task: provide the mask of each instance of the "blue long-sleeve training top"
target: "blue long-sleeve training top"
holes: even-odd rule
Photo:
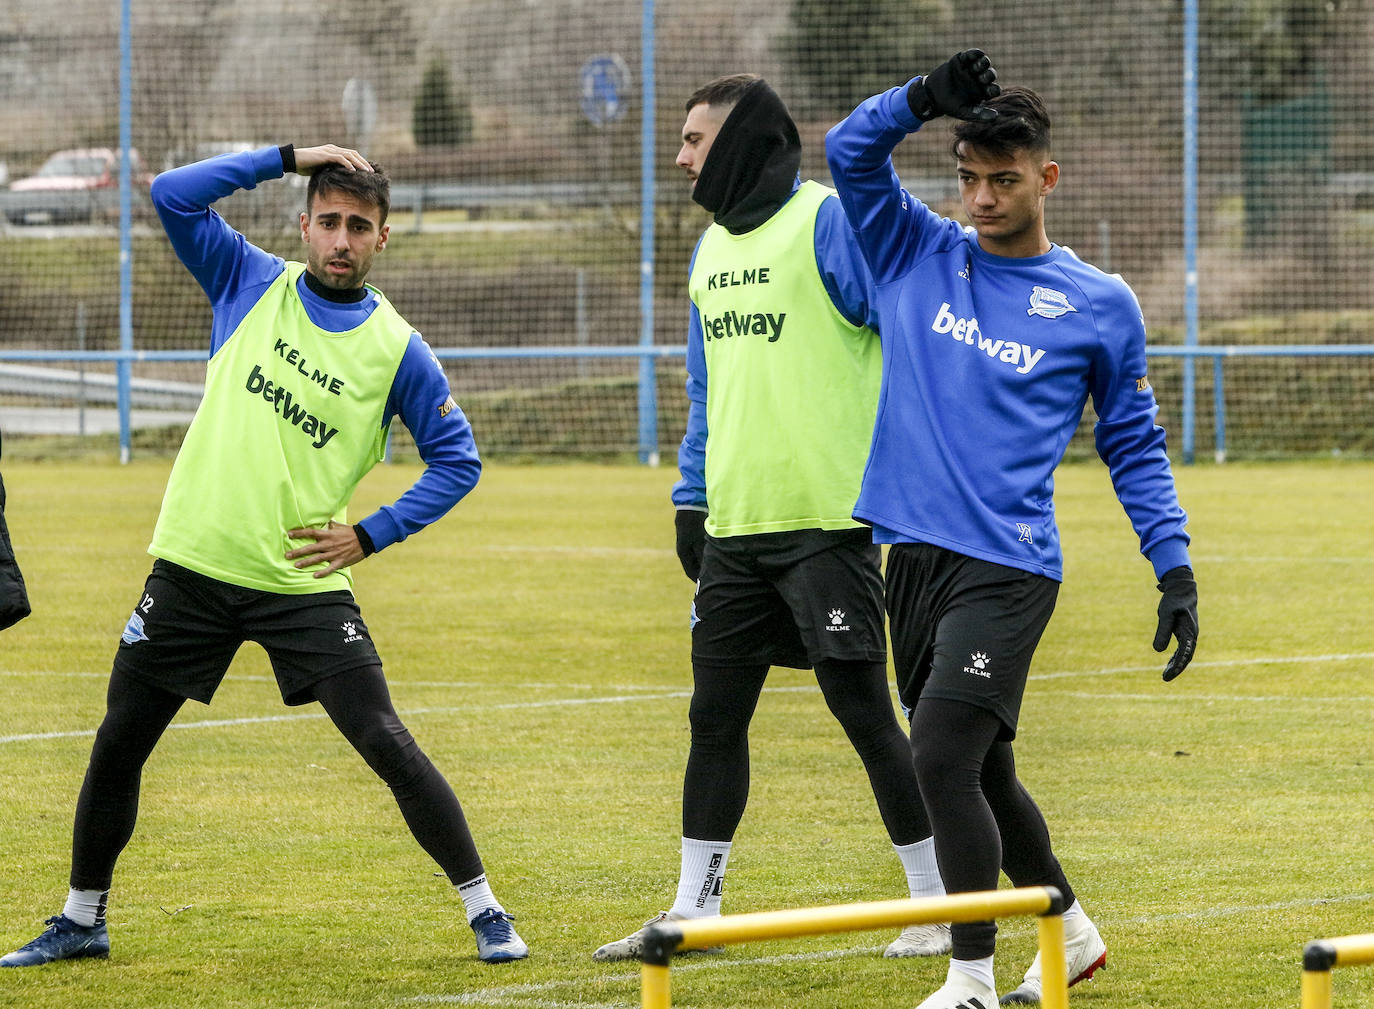
[[[215,201],[242,189],[252,189],[262,182],[282,178],[284,169],[279,148],[269,147],[254,151],[224,155],[159,174],[152,185],[152,201],[176,254],[206,292],[214,311],[209,352],[212,357],[226,342],[286,265],[284,260],[254,246],[210,207]],[[398,416],[411,433],[426,469],[399,499],[357,522],[377,552],[444,516],[478,481],[481,465],[469,423],[460,408],[440,409],[452,396],[442,366],[417,331],[412,333],[392,384],[382,421],[383,426]],[[312,323],[329,332],[346,332],[362,324],[379,303],[375,291],[357,303],[334,303],[314,294],[302,277],[296,288]]]
[[[877,307],[872,280],[839,201],[832,196],[823,201],[817,214],[814,231],[814,251],[819,274],[835,308],[853,325],[878,329]],[[693,303],[689,311],[686,354],[688,409],[686,433],[679,449],[678,460],[681,477],[672,490],[671,499],[676,508],[706,509],[705,457],[708,428],[706,414],[708,380],[700,312]],[[690,277],[700,246],[700,238],[686,270]],[[793,194],[801,184],[799,178],[794,184]]]
[[[1030,259],[993,256],[980,249],[975,231],[938,215],[902,188],[889,157],[896,144],[921,127],[908,107],[905,86],[866,100],[827,135],[827,156],[840,198],[876,283],[883,352],[883,379],[872,446],[854,516],[873,525],[876,542],[928,542],[960,553],[1062,580],[1063,561],[1053,507],[1053,476],[1090,395],[1098,417],[1094,438],[1118,496],[1157,575],[1188,562],[1186,516],[1180,507],[1146,370],[1144,321],[1134,294],[1121,277],[1104,274],[1061,246]]]

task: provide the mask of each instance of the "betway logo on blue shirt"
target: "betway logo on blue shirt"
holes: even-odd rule
[[[983,335],[980,331],[976,317],[968,319],[957,317],[950,311],[951,306],[946,302],[941,305],[930,327],[933,332],[940,335],[949,335],[955,340],[984,352],[990,358],[1014,366],[1018,374],[1028,374],[1043,356],[1045,351],[1012,341],[994,340]]]

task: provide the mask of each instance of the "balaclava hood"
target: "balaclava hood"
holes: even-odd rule
[[[800,168],[801,146],[798,131],[783,101],[762,78],[750,84],[725,120],[713,142],[693,191],[693,200],[713,214],[715,222],[735,234],[750,231],[769,219],[790,196]]]

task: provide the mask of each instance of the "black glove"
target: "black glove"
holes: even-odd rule
[[[676,551],[682,567],[688,578],[695,582],[699,577],[706,537],[705,528],[707,512],[688,508],[681,508],[676,511],[675,525],[676,529]]]
[[[1161,652],[1168,647],[1171,637],[1178,638],[1178,647],[1163,670],[1163,681],[1171,681],[1184,671],[1194,655],[1199,628],[1197,610],[1197,588],[1191,567],[1179,566],[1168,571],[1159,579],[1158,588],[1163,595],[1158,607],[1158,625],[1153,644],[1154,651]]]
[[[982,103],[1000,94],[996,71],[983,51],[972,49],[957,54],[908,88],[907,99],[912,113],[923,122],[945,115],[960,119],[986,122],[996,118],[996,110],[985,107]]]

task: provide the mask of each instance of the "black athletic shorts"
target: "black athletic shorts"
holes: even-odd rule
[[[934,545],[902,543],[889,548],[886,573],[886,599],[899,699],[909,718],[919,697],[959,700],[993,711],[1005,725],[999,739],[1014,739],[1031,659],[1053,612],[1059,587],[1057,581],[1026,571],[973,558]]]
[[[825,659],[886,661],[880,548],[872,543],[869,528],[830,531],[808,530],[719,538],[707,537],[692,613],[692,659],[710,665],[765,664],[805,669]]]
[[[156,559],[139,602],[124,629],[113,668],[175,694],[205,703],[210,701],[242,642],[255,641],[267,651],[283,698],[288,705],[304,704],[314,699],[309,687],[328,676],[381,663],[353,595],[344,589],[312,594],[284,594],[239,587],[199,574],[167,561]]]

